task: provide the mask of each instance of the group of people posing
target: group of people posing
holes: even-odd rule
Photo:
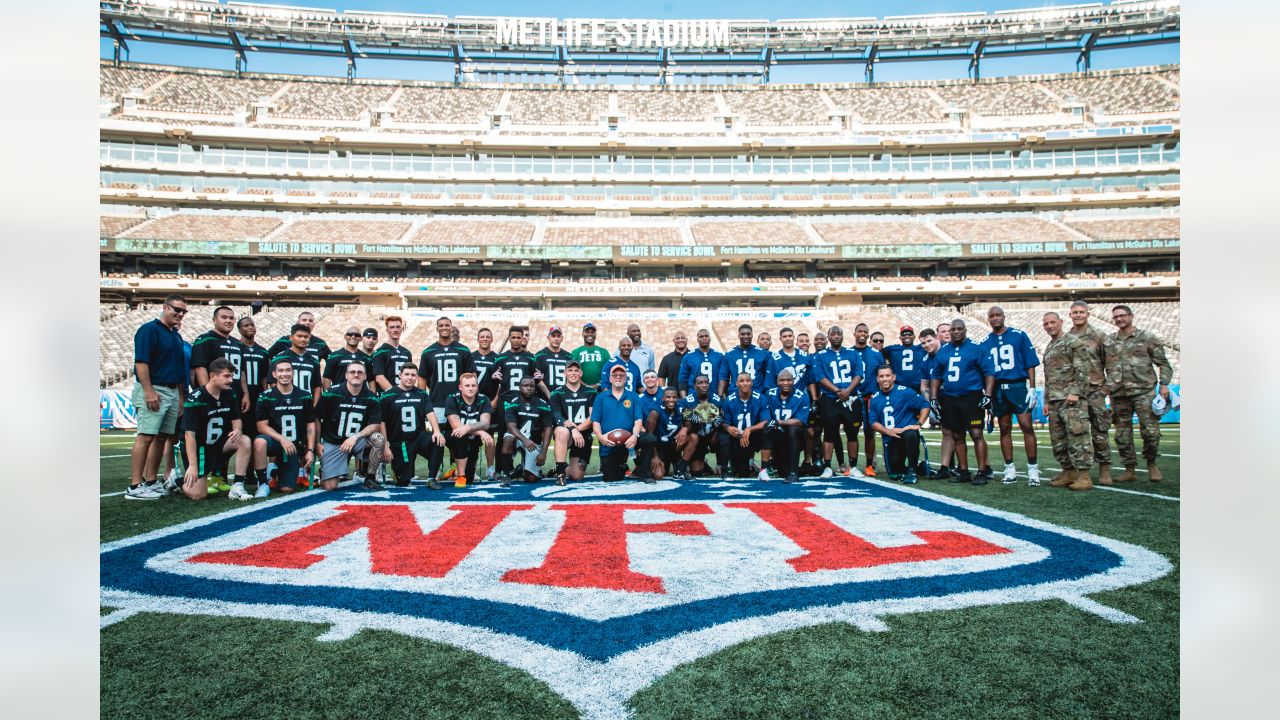
[[[991,334],[981,344],[968,340],[962,319],[919,332],[904,325],[894,346],[859,322],[848,347],[840,326],[813,335],[782,327],[775,350],[772,337],[745,324],[738,328],[738,345],[724,353],[711,348],[709,331],[698,330],[693,348],[682,331],[673,336],[674,349],[660,360],[634,323],[612,351],[598,345],[593,322],[582,326],[582,346],[567,351],[560,327],[549,328],[544,349],[531,353],[527,327],[511,326],[503,353],[495,352],[493,331],[481,328],[471,350],[447,316],[436,320],[438,339],[415,358],[400,342],[405,322],[395,315],[384,320],[385,341],[378,345],[378,329],[350,327],[336,351],[312,332],[314,317],[307,312],[268,350],[257,344],[254,321],[222,306],[213,310],[214,328],[186,346],[179,333],[187,302],[175,294],[164,301],[161,317],[140,327],[135,336],[137,430],[128,499],[154,499],[179,491],[194,499],[225,491],[234,499],[261,497],[310,484],[316,459],[320,488],[336,489],[356,459],[356,477],[366,489],[381,489],[387,463],[399,487],[413,482],[417,458],[427,460],[427,486],[438,489],[447,448],[457,477],[473,481],[483,452],[489,480],[538,482],[551,453],[549,477],[559,484],[585,477],[597,440],[603,480],[749,476],[794,482],[802,475],[875,475],[876,445],[882,444],[889,478],[913,484],[923,475],[982,485],[992,477],[982,425],[988,411],[999,424],[1005,483],[1017,482],[1011,427],[1015,419],[1024,437],[1029,484],[1040,482],[1031,412],[1039,357],[1026,333],[1006,325],[1000,307],[988,311]],[[1056,312],[1045,315],[1045,400],[1055,456],[1064,470],[1051,484],[1087,490],[1090,466],[1099,464],[1102,482],[1110,483],[1107,396],[1116,414],[1117,442],[1127,470],[1114,481],[1133,480],[1136,463],[1130,418],[1138,412],[1150,480],[1158,480],[1158,419],[1152,415],[1151,395],[1167,396],[1172,370],[1156,337],[1132,327],[1132,312],[1123,305],[1112,311],[1119,331],[1106,337],[1088,324],[1088,307],[1078,302],[1070,311],[1073,327],[1065,333]],[[921,429],[931,419],[944,430],[939,472],[920,461]],[[154,480],[175,441],[185,472]],[[975,443],[975,473],[968,469],[966,437]],[[859,437],[866,455],[865,471],[858,468]]]

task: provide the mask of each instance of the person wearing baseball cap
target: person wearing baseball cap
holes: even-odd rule
[[[550,399],[553,392],[565,384],[565,371],[568,363],[574,359],[573,355],[562,348],[563,332],[558,326],[552,325],[547,332],[548,345],[535,354],[536,367],[541,376],[538,380],[538,390],[545,398]]]
[[[923,347],[915,344],[915,331],[912,325],[905,324],[899,327],[899,343],[885,346],[882,351],[883,356],[894,372],[896,384],[904,386],[919,394],[922,380],[924,379],[923,369],[928,355]],[[926,462],[920,461],[914,470],[920,477],[931,477]]]
[[[572,359],[579,362],[583,373],[582,382],[593,389],[600,389],[601,375],[604,365],[612,359],[610,352],[596,344],[597,329],[594,323],[588,321],[582,328],[583,345],[571,352]]]
[[[595,396],[591,414],[594,432],[601,442],[600,459],[603,481],[614,481],[623,479],[629,449],[635,449],[637,453],[637,471],[634,477],[645,482],[653,482],[649,474],[650,458],[655,437],[644,431],[639,399],[636,393],[627,389],[627,368],[621,365],[614,365],[609,372],[609,387]],[[615,444],[607,438],[608,433],[616,429],[626,429],[632,436],[622,445]]]

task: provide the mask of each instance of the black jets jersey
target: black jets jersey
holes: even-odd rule
[[[314,408],[311,394],[294,385],[288,394],[283,393],[275,386],[263,391],[258,401],[258,420],[267,422],[269,426],[287,440],[306,443],[306,428],[314,419]]]
[[[245,346],[238,340],[229,336],[224,337],[211,330],[200,335],[192,344],[191,369],[201,368],[208,369],[210,363],[216,358],[225,358],[232,366],[236,384],[232,386],[232,392],[238,394],[243,362],[242,352]]]
[[[527,351],[516,353],[508,353],[498,357],[489,373],[491,379],[493,373],[501,371],[502,376],[501,380],[496,382],[499,391],[498,398],[505,403],[513,401],[519,397],[519,386],[522,379],[527,376],[532,377],[537,368],[535,357]]]
[[[433,412],[430,399],[426,392],[416,387],[406,390],[398,386],[383,393],[379,398],[380,412],[388,440],[393,443],[412,442],[429,427],[427,415]]]
[[[412,362],[412,352],[403,346],[394,347],[387,343],[384,343],[375,350],[372,356],[373,368],[373,377],[384,377],[391,386],[397,386],[399,373],[405,364]]]
[[[331,352],[326,362],[324,369],[324,378],[328,380],[333,384],[341,384],[345,382],[347,368],[354,362],[363,365],[365,369],[367,382],[371,383],[374,376],[372,361],[370,357],[359,350],[349,351],[344,348]]]
[[[331,444],[339,444],[349,437],[357,435],[368,425],[381,422],[381,415],[377,397],[366,386],[362,386],[359,393],[352,395],[344,384],[328,388],[322,393],[316,411],[316,416],[321,424],[321,435],[324,441]]]
[[[554,423],[551,408],[543,398],[537,396],[527,401],[521,396],[516,399],[504,405],[504,418],[507,423],[514,423],[521,434],[537,443],[541,441],[541,432],[544,427],[549,427]]]
[[[557,426],[562,425],[567,420],[580,424],[589,419],[597,391],[585,385],[580,385],[576,392],[563,386],[552,392],[550,403],[554,417],[554,421]],[[593,431],[589,428],[584,431],[584,435],[588,435]]]
[[[445,406],[446,417],[457,416],[464,425],[474,425],[480,422],[482,415],[489,414],[492,418],[493,408],[488,398],[478,393],[470,404],[466,403],[460,393],[452,395],[446,399]]]
[[[428,389],[432,405],[443,408],[448,397],[459,391],[459,376],[474,370],[471,351],[458,343],[445,345],[434,343],[422,352],[418,371]]]
[[[295,386],[309,393],[320,386],[320,365],[313,355],[306,353],[299,354],[291,348],[272,358],[270,364],[273,368],[278,359],[283,358],[288,360],[294,369],[294,377],[293,382]]]
[[[241,371],[248,386],[251,400],[255,402],[262,392],[264,383],[269,383],[272,378],[267,364],[268,357],[267,350],[256,343],[248,345],[241,342],[241,354],[242,358]]]
[[[554,352],[549,348],[544,348],[535,355],[538,370],[543,374],[542,382],[547,386],[549,392],[553,392],[565,384],[565,369],[568,363],[574,360],[572,354],[562,348],[558,352]]]
[[[222,391],[217,398],[213,397],[204,386],[195,389],[184,403],[182,415],[182,433],[193,432],[198,446],[214,446],[224,442],[233,428],[233,421],[240,419],[239,405],[233,392]]]

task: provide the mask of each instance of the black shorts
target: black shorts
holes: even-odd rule
[[[572,460],[578,460],[585,466],[590,462],[593,446],[594,433],[588,432],[583,434],[583,445],[581,448],[574,446],[571,438],[568,445],[568,458]]]
[[[669,471],[675,462],[679,459],[679,452],[673,437],[671,441],[665,442],[659,441],[654,445],[655,453],[655,457],[662,462]]]
[[[941,411],[941,424],[943,428],[955,431],[965,431],[975,428],[982,429],[984,413],[978,406],[983,394],[976,391],[959,396],[941,395],[940,399]]]
[[[206,477],[212,474],[222,473],[229,460],[234,456],[234,452],[225,452],[226,441],[220,441],[217,445],[205,445],[197,447],[197,471],[199,477]],[[182,466],[185,471],[189,464],[185,447],[181,453]]]
[[[476,435],[472,434],[461,438],[457,438],[450,435],[446,435],[446,445],[455,464],[459,458],[469,458],[478,453],[479,449],[482,445],[482,441]]]
[[[862,400],[856,400],[848,404],[839,402],[833,397],[821,395],[819,399],[819,414],[823,423],[837,423],[844,425],[852,424],[856,427],[861,425],[863,415],[862,410]]]
[[[391,465],[397,481],[401,483],[407,483],[413,476],[416,463],[416,458],[420,456],[429,460],[434,446],[429,432],[421,432],[414,439],[407,441],[388,441],[392,455]]]

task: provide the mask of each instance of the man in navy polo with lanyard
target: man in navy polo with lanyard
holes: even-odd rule
[[[158,441],[162,446],[176,433],[178,416],[183,403],[183,387],[188,378],[182,338],[178,333],[182,320],[188,311],[185,299],[179,295],[169,295],[163,302],[161,316],[139,327],[134,336],[135,384],[131,398],[137,412],[137,432],[131,454],[131,482],[124,498],[128,500],[156,500],[166,494],[155,480],[144,482],[145,478],[155,478],[160,454],[154,452],[155,464],[151,467],[145,467],[153,443]]]

